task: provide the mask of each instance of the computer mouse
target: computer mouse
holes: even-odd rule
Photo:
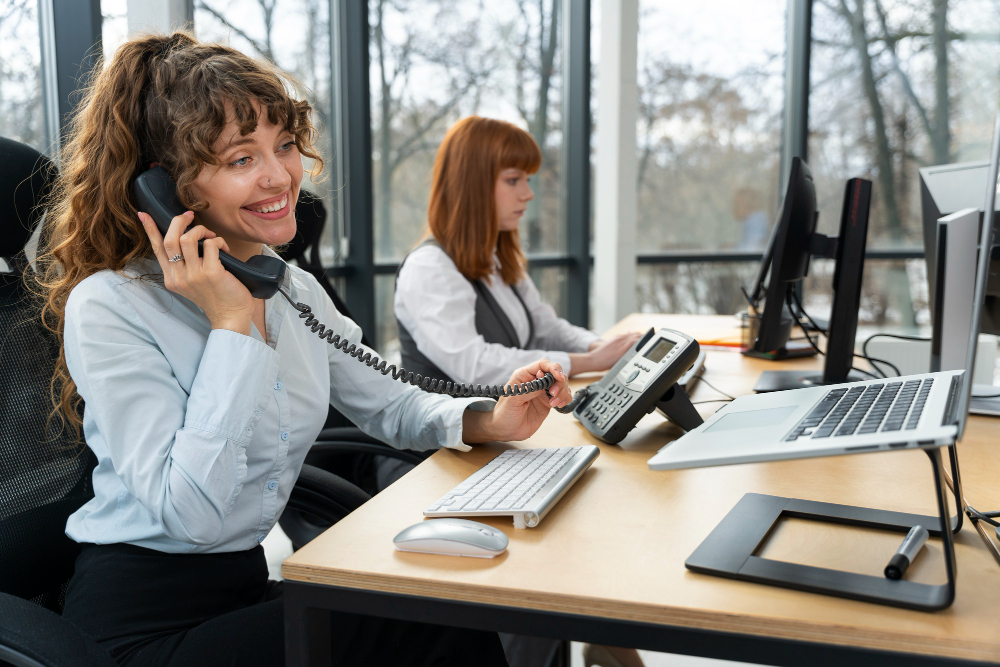
[[[504,533],[488,525],[479,522],[455,518],[438,518],[422,521],[401,531],[394,539],[396,549],[404,551],[487,558],[492,558],[506,551],[509,540]]]

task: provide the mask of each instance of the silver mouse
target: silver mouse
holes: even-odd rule
[[[504,552],[508,545],[508,537],[502,532],[488,525],[478,522],[455,518],[440,518],[422,521],[403,530],[393,540],[397,550],[404,551],[486,558],[492,558]]]

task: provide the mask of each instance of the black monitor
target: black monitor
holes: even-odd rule
[[[833,300],[823,374],[812,371],[765,371],[754,389],[759,392],[783,390],[815,385],[836,384],[864,379],[850,373],[853,363],[872,188],[872,182],[858,178],[847,181],[838,238],[815,233],[815,193],[806,165],[796,158],[793,162],[786,203],[793,194],[792,188],[796,178],[808,185],[801,191],[811,193],[803,212],[808,215],[810,201],[813,224],[803,224],[794,205],[785,207],[778,228],[772,236],[773,244],[764,259],[780,277],[789,277],[787,281],[769,281],[765,289],[766,298],[760,321],[760,329],[765,330],[774,320],[767,319],[768,301],[790,320],[779,329],[756,334],[754,354],[758,355],[777,341],[786,341],[796,320],[791,314],[799,309],[796,285],[806,274],[810,257],[815,256],[834,259]],[[789,228],[799,227],[798,234],[789,234],[782,226]],[[762,289],[758,283],[752,296],[759,296]],[[762,267],[761,276],[766,275],[766,269]]]
[[[788,183],[779,219],[772,231],[750,299],[752,310],[756,311],[757,317],[751,319],[750,345],[744,354],[771,359],[782,359],[816,354],[809,344],[789,345],[791,334],[796,321],[788,305],[787,295],[808,273],[810,243],[815,231],[818,217],[816,193],[811,173],[803,160],[795,156],[792,161]],[[760,308],[760,298],[765,300]]]

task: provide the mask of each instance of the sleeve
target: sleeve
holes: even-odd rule
[[[394,379],[391,374],[385,375],[332,345],[327,345],[330,372],[331,404],[366,433],[399,449],[430,450],[443,447],[466,451],[472,448],[463,443],[463,417],[465,410],[492,411],[496,401],[482,398],[454,398],[438,394],[432,394]],[[369,353],[374,357],[378,356],[376,352],[360,344],[361,330],[357,324],[337,311],[326,293],[312,297],[324,305],[322,315],[316,317],[330,329],[362,350],[359,356]]]
[[[208,337],[189,396],[177,381],[172,368],[130,303],[112,285],[90,284],[87,290],[74,290],[67,302],[64,335],[67,365],[89,416],[107,447],[115,470],[129,492],[158,520],[170,538],[193,544],[211,544],[218,539],[247,473],[245,448],[278,373],[278,354],[263,343],[231,331],[213,330]]]
[[[535,342],[539,347],[561,350],[574,353],[587,352],[589,347],[595,341],[600,339],[599,335],[585,328],[576,326],[557,316],[553,307],[543,301],[537,288],[530,277],[526,276],[515,287],[522,298],[533,320],[535,329]],[[569,374],[569,366],[564,368]]]
[[[514,370],[543,358],[559,363],[566,372],[570,372],[569,354],[556,350],[531,349],[525,350],[487,342],[477,330],[475,323],[476,292],[451,260],[438,247],[412,252],[399,273],[395,299],[397,317],[410,333],[421,353],[456,381],[474,384],[491,384],[502,385],[508,382]]]

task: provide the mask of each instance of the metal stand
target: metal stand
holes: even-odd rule
[[[746,494],[685,562],[687,568],[697,572],[870,602],[925,611],[939,610],[949,607],[954,600],[956,568],[953,536],[962,526],[961,488],[955,444],[949,450],[957,514],[949,519],[947,497],[939,448],[926,450],[933,468],[938,513],[937,517],[863,508],[750,493]],[[942,538],[947,579],[946,584],[932,585],[771,560],[753,555],[764,543],[776,524],[784,516],[907,532],[915,525],[923,525],[931,534]]]
[[[684,389],[675,383],[655,405],[662,414],[686,431],[691,431],[705,422],[694,406]]]

